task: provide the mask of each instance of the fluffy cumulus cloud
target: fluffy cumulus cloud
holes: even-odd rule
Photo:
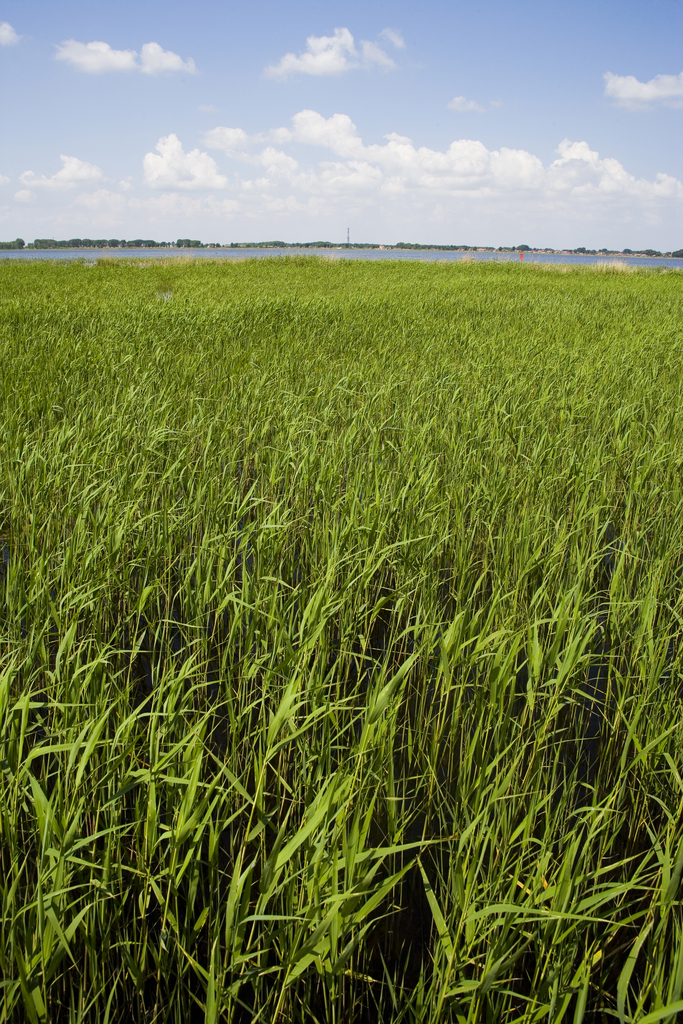
[[[151,42],[143,45],[141,49],[140,60],[140,69],[144,74],[155,75],[170,72],[183,72],[192,74],[196,73],[196,67],[191,57],[184,61],[181,57],[171,51],[165,51],[157,42]]]
[[[460,112],[482,112],[486,109],[474,100],[469,100],[462,96],[456,96],[447,104],[448,108]]]
[[[246,153],[253,141],[250,137],[242,128],[217,127],[202,134],[204,143],[209,148],[221,150],[229,156],[237,156]],[[289,138],[291,133],[287,133]]]
[[[178,71],[194,74],[197,70],[191,57],[185,61],[178,55],[170,51],[166,51],[156,42],[147,43],[142,46],[139,60],[136,50],[115,50],[107,42],[97,41],[84,43],[71,39],[58,46],[54,59],[65,61],[78,70],[93,74],[120,71],[124,72],[138,70],[149,75],[155,75]]]
[[[367,239],[430,236],[436,241],[490,240],[488,244],[504,244],[508,231],[531,233],[543,244],[566,244],[567,234],[579,233],[577,244],[589,244],[585,232],[600,233],[601,244],[624,244],[613,237],[620,225],[641,225],[649,239],[653,228],[683,223],[683,183],[663,172],[650,179],[635,177],[617,160],[594,151],[586,141],[562,140],[553,159],[546,162],[527,150],[508,147],[489,148],[480,140],[459,137],[442,150],[416,144],[411,138],[392,132],[377,142],[364,142],[350,116],[340,113],[327,117],[309,108],[296,113],[289,124],[253,135],[234,125],[217,126],[202,134],[202,148],[186,149],[177,134],[165,135],[143,159],[143,188],[130,189],[130,181],[106,184],[99,168],[73,157],[62,157],[62,169],[49,177],[28,171],[20,176],[22,190],[15,195],[16,202],[34,205],[47,224],[39,194],[51,190],[51,207],[62,206],[61,223],[79,223],[118,226],[114,234],[143,234],[153,226],[159,237],[193,232],[196,237],[221,238],[221,226],[244,237],[254,232],[261,237],[334,234],[342,223],[362,223]],[[63,202],[77,183],[84,186],[69,204]]]
[[[95,74],[116,71],[129,71],[137,68],[137,52],[132,50],[114,50],[107,42],[95,41],[85,44],[72,39],[66,41],[57,48],[54,59],[64,61],[81,71]]]
[[[333,76],[360,67],[378,66],[388,70],[396,67],[395,63],[381,47],[375,43],[365,40],[360,40],[360,50],[356,47],[354,38],[348,28],[335,28],[333,36],[309,36],[306,41],[307,45],[306,49],[302,54],[286,53],[278,63],[267,67],[265,73],[267,77],[284,78],[296,73],[320,76]],[[385,30],[393,35],[392,44],[396,46],[403,44],[401,37],[393,30]]]
[[[304,110],[292,117],[292,128],[277,129],[271,135],[272,140],[281,144],[296,143],[327,150],[342,160],[320,162],[318,170],[303,172],[291,182],[314,191],[325,192],[328,187],[338,193],[347,186],[356,192],[363,182],[371,191],[392,195],[491,194],[512,189],[538,189],[544,174],[543,165],[538,158],[522,150],[489,151],[482,142],[465,139],[454,141],[445,152],[415,146],[410,138],[389,132],[382,144],[365,145],[349,115],[335,114],[327,119],[314,110]],[[204,134],[204,141],[208,148],[220,148],[228,155],[253,162],[262,161],[266,152],[275,153],[273,147],[251,155],[248,150],[264,140],[263,136],[249,137],[240,129],[221,127]]]
[[[655,102],[661,102],[675,106],[683,106],[683,72],[678,75],[672,75],[660,74],[646,82],[641,82],[634,76],[621,76],[608,72],[604,75],[605,85],[605,95],[616,100],[619,105],[634,109],[642,109]]]
[[[652,180],[634,177],[614,158],[602,157],[585,142],[561,141],[556,158],[546,166],[539,157],[523,149],[489,149],[479,140],[457,139],[444,151],[415,145],[411,139],[395,133],[386,134],[382,143],[365,145],[350,117],[339,113],[326,118],[314,110],[302,110],[292,118],[291,125],[251,137],[241,128],[222,126],[203,133],[205,147],[220,150],[232,160],[262,169],[256,174],[234,175],[229,186],[255,203],[257,196],[269,196],[289,190],[289,199],[301,208],[348,201],[368,207],[399,202],[403,208],[423,209],[433,199],[443,209],[472,201],[510,207],[520,205],[582,211],[648,204],[653,208],[664,202],[683,203],[683,184],[671,175],[659,174]],[[302,167],[302,146],[322,153]],[[286,150],[294,145],[299,160]]]
[[[0,175],[0,186],[3,186],[9,184],[10,180],[9,176],[4,175]]]
[[[208,154],[197,149],[185,152],[179,139],[174,133],[160,139],[156,146],[156,153],[146,153],[143,162],[144,182],[154,188],[163,189],[206,190],[227,188],[228,179],[219,173],[215,160]]]
[[[551,194],[567,194],[576,199],[603,200],[615,199],[620,200],[672,200],[683,201],[683,184],[676,178],[664,173],[658,173],[653,180],[637,178],[629,173],[616,158],[601,158],[597,152],[591,150],[586,142],[572,142],[563,139],[558,148],[559,157],[546,170],[546,186]]]
[[[20,37],[9,23],[4,21],[0,23],[0,46],[6,46],[13,45],[19,42]]]
[[[32,188],[59,190],[64,189],[71,189],[80,184],[96,182],[102,179],[103,175],[99,167],[72,156],[61,155],[62,168],[52,176],[39,175],[30,170],[23,172],[20,176],[21,183]]]

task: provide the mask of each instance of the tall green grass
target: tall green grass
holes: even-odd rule
[[[562,271],[529,265],[366,263],[296,258],[258,261],[0,265],[0,758],[0,996],[3,1020],[70,1022],[489,1022],[674,1021],[683,1004],[683,781],[681,637],[683,554],[683,279],[679,273]]]

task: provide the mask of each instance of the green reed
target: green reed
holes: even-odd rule
[[[2,1019],[22,1021],[439,1022],[672,1021],[683,1008],[683,784],[681,638],[683,551],[683,278],[677,273],[570,270],[530,265],[378,263],[291,258],[256,261],[99,261],[96,265],[0,264],[0,554],[0,954]]]

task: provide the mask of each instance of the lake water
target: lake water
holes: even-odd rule
[[[435,250],[404,250],[400,251],[325,249],[287,250],[277,249],[131,249],[0,250],[0,259],[57,260],[83,260],[88,263],[100,258],[169,258],[181,256],[191,256],[195,258],[226,259],[269,258],[290,255],[317,255],[332,259],[399,260],[439,261],[448,262],[465,258],[485,261],[520,262],[518,253],[458,252]],[[586,265],[611,263],[617,261],[633,265],[652,267],[669,267],[683,270],[683,259],[679,258],[568,254],[525,253],[524,262]]]

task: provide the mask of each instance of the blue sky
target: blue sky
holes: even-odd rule
[[[11,1],[0,4],[0,238],[69,237],[196,237],[205,241],[345,239],[347,225],[354,241],[410,241],[471,244],[676,249],[683,247],[683,14],[681,0],[619,0],[435,2],[213,2],[78,0],[27,3]]]

